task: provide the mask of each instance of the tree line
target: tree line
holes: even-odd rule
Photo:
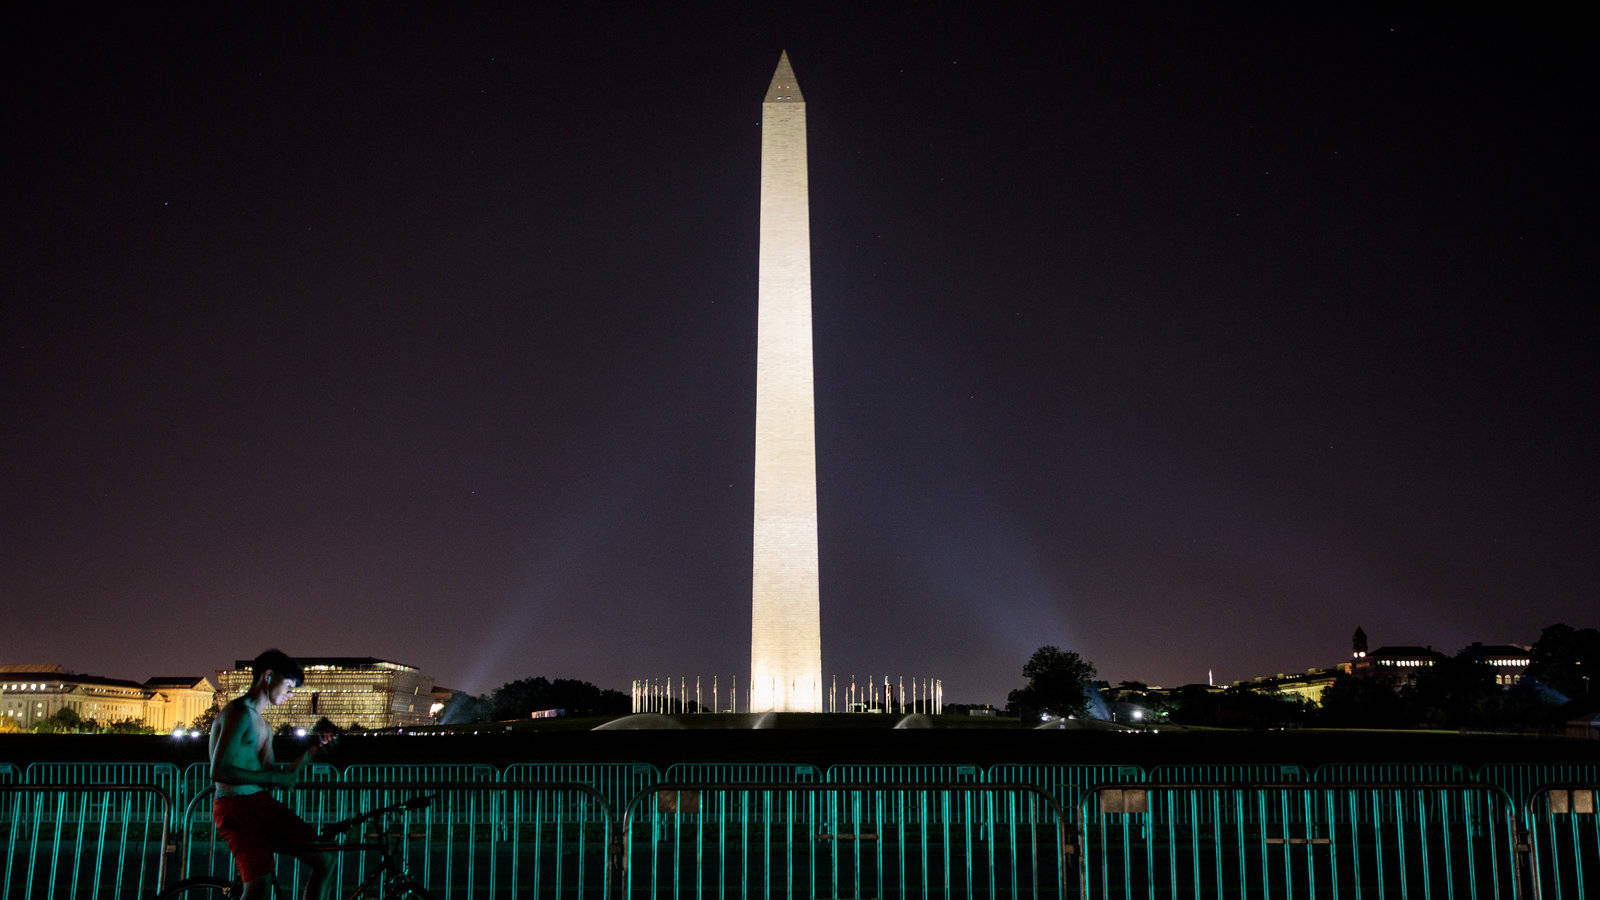
[[[50,716],[37,720],[26,731],[33,733],[56,734],[155,734],[154,730],[141,719],[128,718],[103,723],[93,718],[86,718],[70,707],[62,707]],[[17,725],[0,719],[0,733],[8,732],[19,733],[24,730]]]
[[[597,716],[624,715],[631,711],[631,701],[628,695],[616,690],[601,688],[587,681],[536,676],[509,682],[484,695],[456,694],[441,713],[440,724],[467,724],[476,722],[527,719],[535,711],[560,709],[568,716]]]
[[[1382,671],[1340,672],[1323,691],[1319,702],[1246,682],[1218,690],[1206,685],[1190,685],[1172,690],[1156,690],[1138,682],[1124,681],[1114,687],[1095,681],[1095,666],[1076,653],[1051,646],[1038,649],[1022,668],[1027,684],[1009,694],[1007,712],[1032,723],[1047,715],[1084,717],[1099,712],[1123,721],[1136,709],[1144,722],[1166,722],[1189,726],[1248,728],[1320,727],[1365,728],[1424,728],[1528,731],[1559,730],[1574,715],[1596,712],[1596,685],[1591,680],[1600,668],[1600,630],[1557,624],[1544,629],[1530,651],[1530,663],[1517,685],[1498,685],[1494,668],[1465,651],[1415,671],[1415,679],[1398,679]],[[1095,710],[1097,696],[1110,704]]]

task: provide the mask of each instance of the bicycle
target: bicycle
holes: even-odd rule
[[[432,895],[409,871],[406,859],[399,851],[400,838],[385,828],[380,832],[381,842],[364,843],[336,840],[361,824],[397,812],[426,810],[437,795],[421,795],[393,805],[364,812],[326,826],[318,835],[317,841],[304,845],[304,849],[335,853],[373,852],[379,856],[380,862],[369,870],[347,896],[347,900],[381,896],[388,898],[407,900],[432,900]],[[243,885],[239,880],[210,876],[183,879],[174,883],[157,895],[157,900],[203,900],[207,898],[236,898],[242,895]]]

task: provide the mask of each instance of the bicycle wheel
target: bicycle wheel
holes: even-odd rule
[[[211,877],[199,877],[179,880],[157,895],[157,900],[172,900],[177,897],[183,900],[220,900],[220,898],[235,898],[239,895],[240,886],[226,879]]]

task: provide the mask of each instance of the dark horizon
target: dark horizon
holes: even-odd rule
[[[1532,643],[1550,623],[1594,627],[1600,556],[1592,167],[1594,120],[1576,29],[1553,20],[1401,15],[1042,13],[933,5],[815,12],[585,8],[24,10],[5,90],[10,123],[3,308],[6,501],[0,507],[0,664],[53,663],[112,678],[215,669],[274,645],[296,656],[373,656],[417,666],[443,684],[479,694],[522,676],[572,677],[623,690],[634,677],[748,675],[759,103],[780,50],[787,49],[808,104],[824,673],[942,677],[949,702],[1001,702],[1038,645],[1077,650],[1109,681],[1222,682],[1343,662],[1357,625],[1376,646]]]

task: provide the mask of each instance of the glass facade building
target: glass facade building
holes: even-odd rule
[[[386,728],[401,726],[432,724],[433,679],[411,666],[371,657],[307,657],[296,660],[305,668],[305,682],[281,705],[265,712],[265,718],[274,729],[285,725],[310,728],[319,719],[325,717],[340,727]],[[242,695],[251,687],[251,660],[238,660],[233,669],[218,673],[222,692],[228,701]]]

